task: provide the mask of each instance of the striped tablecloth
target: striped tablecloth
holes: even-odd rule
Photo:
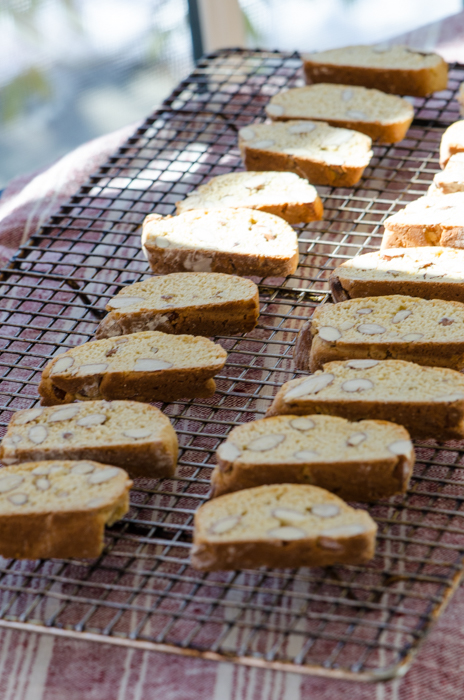
[[[464,588],[460,588],[428,639],[405,678],[385,684],[372,685],[335,681],[289,673],[266,671],[169,655],[77,641],[46,635],[0,629],[0,700],[386,700],[464,700]],[[0,260],[7,261],[15,251],[87,178],[134,131],[136,124],[86,144],[42,172],[16,179],[5,190],[0,200]],[[394,42],[439,52],[449,61],[464,61],[464,11],[446,19],[395,38]]]

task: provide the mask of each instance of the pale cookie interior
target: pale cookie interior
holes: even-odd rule
[[[327,64],[372,68],[395,69],[416,69],[431,68],[440,64],[442,60],[437,54],[420,52],[406,46],[401,45],[389,46],[379,44],[375,45],[358,45],[311,53],[302,54],[303,60]]]
[[[313,203],[317,197],[317,190],[305,180],[294,173],[286,172],[249,172],[229,173],[212,178],[208,183],[199,187],[183,201],[178,203],[178,211],[185,211],[193,209],[214,209],[224,207],[229,207],[275,205],[286,205],[290,203]]]
[[[166,312],[180,308],[204,306],[210,304],[218,305],[236,301],[250,301],[254,299],[257,291],[256,285],[249,280],[237,276],[218,273],[190,273],[174,273],[145,280],[128,286],[123,289],[107,304],[106,309],[112,312],[121,314],[147,310],[153,311]]]
[[[320,536],[342,538],[375,531],[375,525],[366,511],[352,509],[340,499],[327,491],[314,487],[285,484],[253,488],[226,495],[214,500],[203,506],[195,522],[197,540],[206,539],[211,542],[271,540],[276,539],[291,539],[316,538]]]
[[[388,280],[428,282],[438,281],[464,283],[464,250],[435,246],[414,248],[390,248],[386,250],[369,253],[358,256],[343,263],[336,271],[340,279],[367,280]]]
[[[116,401],[91,401],[83,403],[20,411],[10,421],[6,435],[3,439],[2,446],[7,455],[14,455],[16,450],[41,448],[46,449],[62,444],[64,449],[82,445],[89,447],[99,447],[111,445],[127,445],[158,441],[161,442],[171,436],[171,427],[169,419],[156,408],[136,402]]]
[[[167,369],[213,367],[222,368],[227,354],[220,346],[204,338],[187,335],[174,336],[156,331],[144,331],[121,337],[93,341],[69,350],[55,359],[50,369],[50,377],[53,381],[55,376],[71,377],[116,372],[152,372]]]
[[[226,455],[232,444],[236,448],[237,456],[233,461],[252,465],[256,463],[265,464],[327,462],[354,462],[390,459],[399,454],[412,457],[413,447],[406,429],[392,423],[366,420],[357,422],[351,422],[339,417],[320,415],[280,416],[259,420],[235,429],[218,451],[219,456]]]
[[[387,228],[391,228],[397,225],[416,227],[437,226],[457,226],[462,227],[464,224],[464,193],[458,192],[443,197],[431,196],[425,196],[411,202],[406,207],[387,219],[383,225]],[[433,243],[433,237],[437,235],[436,242],[438,243],[439,237],[439,233],[434,234],[431,230],[428,234],[431,243]]]
[[[372,155],[371,147],[372,143],[370,137],[352,130],[334,127],[322,122],[298,121],[289,121],[267,124],[260,124],[254,123],[239,130],[240,145],[249,148],[272,152],[283,153],[294,156],[336,165],[345,165],[353,167],[365,167],[369,162]]]
[[[291,89],[273,96],[267,109],[268,114],[272,117],[277,116],[293,119],[305,118],[314,119],[332,119],[348,121],[373,122],[385,124],[391,124],[408,120],[413,118],[414,110],[408,101],[394,95],[386,94],[378,90],[355,86],[319,83],[314,85]]]
[[[288,405],[294,405],[303,402],[313,402],[340,400],[344,402],[373,401],[395,401],[409,403],[460,400],[464,399],[464,375],[453,370],[420,366],[409,362],[398,360],[351,360],[344,362],[331,362],[324,365],[324,370],[315,372],[311,377],[303,377],[287,383],[283,400]],[[324,386],[318,385],[318,377],[328,378]]]
[[[275,257],[274,256],[294,254],[298,250],[296,234],[289,224],[279,217],[268,213],[256,211],[244,208],[240,209],[227,208],[210,211],[200,210],[192,210],[171,218],[148,220],[144,223],[143,243],[147,248],[203,250]]]
[[[439,300],[424,300],[419,298],[399,295],[391,296],[359,298],[333,305],[325,305],[319,308],[313,317],[311,331],[313,335],[318,334],[321,339],[330,342],[357,343],[382,343],[427,341],[444,342],[456,340],[464,342],[464,304]]]
[[[105,465],[90,461],[57,461],[27,463],[12,467],[6,467],[0,471],[0,515],[40,513],[100,509],[114,506],[116,501],[124,496],[131,483],[125,471],[116,467]]]

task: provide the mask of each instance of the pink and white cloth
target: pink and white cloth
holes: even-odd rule
[[[353,682],[336,681],[290,673],[269,671],[173,655],[163,654],[8,629],[0,629],[0,700],[437,700],[464,700],[464,587],[461,587],[424,645],[406,677],[384,684],[370,685]],[[43,171],[14,180],[6,189],[0,200],[0,261],[7,261],[22,243],[81,186],[84,181],[133,133],[137,125],[130,126],[85,144]],[[395,38],[395,42],[440,52],[447,61],[464,61],[464,11],[444,20]]]

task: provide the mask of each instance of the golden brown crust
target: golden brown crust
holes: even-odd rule
[[[439,299],[464,303],[464,284],[456,282],[440,281],[427,281],[399,279],[392,278],[388,279],[351,279],[343,276],[343,268],[338,268],[330,275],[329,284],[334,301],[341,302],[349,299],[394,294],[410,296],[415,296],[426,299]]]
[[[298,568],[304,566],[324,567],[339,564],[365,564],[373,558],[375,551],[375,533],[367,532],[348,539],[334,552],[321,546],[320,540],[314,539],[309,539],[295,541],[251,542],[230,543],[202,542],[194,543],[191,552],[191,564],[195,569],[203,571],[230,570],[246,568],[254,569],[261,566],[272,568]]]
[[[393,455],[388,459],[381,459],[354,463],[349,461],[313,462],[306,464],[285,462],[272,464],[244,464],[237,460],[232,463],[217,457],[218,463],[211,475],[212,497],[217,497],[221,495],[267,484],[283,484],[287,483],[313,485],[326,489],[347,501],[369,502],[388,497],[406,491],[412,473],[414,462],[403,455]]]
[[[381,67],[350,66],[331,63],[326,63],[305,59],[303,66],[307,84],[318,83],[333,83],[363,86],[367,88],[375,88],[387,93],[423,97],[437,91],[446,89],[448,78],[448,65],[442,58],[437,67],[430,68],[426,67],[419,69],[397,69]]]
[[[367,165],[361,166],[339,165],[325,163],[320,161],[275,151],[271,152],[249,147],[240,139],[239,144],[243,161],[247,170],[258,171],[289,171],[307,179],[313,184],[340,187],[350,187],[356,184],[361,178]]]
[[[135,315],[112,311],[102,320],[95,334],[96,339],[106,338],[148,330],[154,330],[174,334],[188,334],[209,337],[220,335],[232,335],[249,332],[255,328],[259,317],[259,294],[257,289],[254,299],[237,302],[233,301],[216,305],[212,304],[199,309],[177,308],[154,314],[149,311]]]

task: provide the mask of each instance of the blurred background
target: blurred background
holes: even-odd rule
[[[198,3],[214,3],[223,13],[227,0],[196,0],[0,0],[0,189],[15,176],[44,167],[83,142],[145,117],[167,96],[176,83],[192,69],[194,59],[190,18],[193,22],[198,55],[198,25],[195,31],[195,14]],[[243,46],[308,51],[359,43],[378,42],[460,11],[464,7],[461,0],[322,0],[239,0],[240,21],[243,25]],[[214,48],[211,43],[217,35],[212,22],[211,39],[203,37],[203,50]]]

